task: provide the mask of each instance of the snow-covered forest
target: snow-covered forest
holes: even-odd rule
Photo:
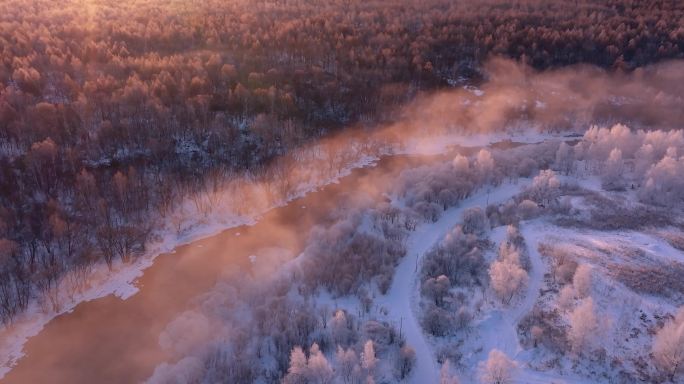
[[[80,382],[348,384],[377,383],[684,383],[684,231],[684,3],[668,0],[499,1],[299,0],[173,1],[143,0],[0,0],[0,381],[9,383]]]
[[[171,382],[180,375],[192,383],[226,379],[231,382],[342,383],[389,382],[497,383],[516,382],[663,382],[680,380],[682,358],[682,277],[681,189],[670,184],[684,175],[676,153],[684,142],[684,131],[634,131],[623,125],[603,128],[592,127],[580,138],[547,139],[540,143],[517,144],[507,149],[471,149],[450,158],[403,170],[377,201],[367,200],[333,213],[333,224],[316,228],[302,254],[286,261],[274,276],[223,280],[192,309],[171,322],[160,339],[170,348],[180,348],[167,340],[179,337],[183,353],[157,367],[149,382]],[[188,346],[184,336],[210,324],[219,324],[219,328]],[[508,167],[531,157],[535,162],[522,170]]]

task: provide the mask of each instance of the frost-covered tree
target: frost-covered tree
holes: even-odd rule
[[[518,226],[514,225],[508,225],[506,229],[506,243],[516,248],[524,247],[525,242],[524,238],[521,233]]]
[[[447,359],[442,365],[441,369],[440,370],[440,383],[438,384],[459,384],[459,382],[458,378],[451,373],[451,364],[449,359]]]
[[[474,234],[480,236],[486,233],[489,228],[489,224],[486,215],[484,211],[481,207],[477,206],[466,209],[463,213],[463,224],[462,228],[464,233],[469,234]]]
[[[427,297],[434,300],[435,305],[439,306],[443,306],[443,299],[447,294],[451,286],[451,283],[448,277],[444,275],[441,275],[436,278],[430,278],[425,281],[422,286],[422,293]]]
[[[573,285],[577,294],[578,298],[585,298],[591,294],[592,280],[592,267],[586,264],[582,264],[577,267],[573,279]]]
[[[290,363],[287,374],[282,382],[285,384],[306,384],[308,379],[307,359],[301,347],[297,346],[292,349],[290,356]]]
[[[646,173],[646,181],[640,192],[640,196],[642,200],[653,203],[667,206],[671,206],[680,202],[684,199],[684,159],[666,155]]]
[[[651,350],[656,366],[668,375],[671,381],[675,382],[676,376],[684,372],[684,307],[682,307],[674,319],[665,324],[657,333],[654,339]]]
[[[592,337],[595,336],[598,328],[598,319],[595,312],[593,298],[589,297],[582,301],[569,316],[570,324],[570,328],[568,334],[568,338],[574,352],[580,354],[587,348],[591,347],[590,342]]]
[[[411,371],[415,363],[416,359],[416,352],[411,346],[405,345],[400,349],[397,362],[397,369],[399,373],[399,378],[403,380]]]
[[[506,384],[512,382],[517,364],[512,360],[503,352],[497,349],[492,349],[489,353],[488,358],[480,367],[480,379],[482,383],[491,384]]]
[[[426,331],[435,336],[443,336],[448,334],[452,331],[452,327],[454,320],[450,311],[431,304],[425,309],[422,321],[423,326]]]
[[[634,177],[640,182],[644,179],[649,169],[653,166],[656,161],[655,156],[655,151],[652,144],[643,144],[636,153],[635,158]]]
[[[356,352],[352,348],[344,349],[342,347],[338,346],[335,358],[337,365],[337,369],[336,371],[338,375],[342,379],[344,383],[350,383],[354,374],[354,368],[358,366],[358,358]]]
[[[544,330],[540,326],[534,325],[530,330],[530,332],[531,338],[533,342],[533,346],[536,348],[537,347],[539,342],[541,341],[544,334]]]
[[[521,219],[527,220],[531,219],[535,217],[539,214],[540,210],[538,204],[528,199],[524,199],[518,206],[518,214]]]
[[[525,157],[517,164],[516,171],[519,177],[531,177],[535,173],[536,173],[539,168],[538,162],[534,159],[527,157]]]
[[[501,205],[500,210],[500,219],[501,223],[506,224],[511,224],[515,223],[519,220],[518,215],[518,206],[515,201],[512,199]]]
[[[487,183],[492,181],[495,164],[494,159],[489,151],[485,149],[481,149],[476,156],[475,163],[475,170],[483,183]]]
[[[375,368],[378,361],[375,355],[374,345],[372,340],[368,340],[364,345],[364,349],[361,355],[361,366],[369,377],[373,377],[375,373]]]
[[[561,290],[558,296],[557,300],[559,307],[566,310],[572,308],[575,299],[576,293],[574,288],[572,284],[566,284]]]
[[[566,175],[568,175],[572,170],[574,162],[573,148],[564,142],[562,142],[559,147],[556,153],[554,167],[560,172]]]
[[[547,205],[555,200],[559,196],[560,190],[560,181],[552,170],[542,170],[533,180],[532,185],[528,187],[527,191],[531,199],[541,204]]]
[[[351,341],[353,332],[350,328],[346,313],[342,310],[336,310],[331,321],[331,332],[334,343],[340,345],[347,346]]]
[[[613,148],[618,148],[622,151],[624,155],[631,158],[639,147],[639,142],[637,136],[633,134],[629,128],[621,124],[617,124],[611,128],[601,128],[594,126],[585,132],[582,143],[585,148],[584,155],[586,159],[597,164],[606,160]]]
[[[452,165],[454,169],[457,173],[462,175],[468,173],[470,169],[470,164],[469,159],[465,156],[459,154],[457,155],[456,155],[452,162]]]
[[[331,383],[333,376],[333,370],[325,356],[320,350],[318,345],[315,342],[310,349],[310,355],[307,364],[308,376],[310,384],[326,384]]]
[[[485,184],[487,189],[487,201],[486,203],[488,206],[489,202],[490,185],[494,178],[495,163],[494,159],[489,151],[485,149],[481,149],[478,153],[476,157],[475,164],[475,168],[476,176],[478,177],[482,184]]]
[[[624,163],[622,156],[622,151],[615,147],[610,153],[603,170],[601,177],[602,187],[607,190],[622,190],[625,188],[626,182],[624,175],[625,170]]]
[[[489,274],[491,281],[492,288],[500,299],[505,303],[510,302],[514,295],[527,285],[528,279],[528,274],[521,266],[508,258],[501,260],[497,260],[492,263],[489,270]]]

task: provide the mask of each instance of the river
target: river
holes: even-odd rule
[[[72,312],[58,316],[47,324],[40,333],[29,339],[24,347],[25,355],[1,382],[11,384],[62,383],[138,383],[149,377],[158,364],[170,358],[159,345],[159,335],[170,321],[188,308],[193,298],[211,289],[227,266],[250,268],[249,257],[263,248],[276,247],[288,249],[295,255],[301,252],[306,243],[310,230],[314,225],[328,223],[330,214],[346,196],[361,193],[370,194],[372,198],[380,199],[383,188],[367,188],[383,185],[407,167],[435,160],[448,155],[430,156],[402,156],[386,156],[372,166],[353,170],[350,175],[266,213],[254,225],[232,228],[221,233],[177,248],[173,252],[160,255],[136,282],[140,292],[125,300],[112,295],[79,304]]]

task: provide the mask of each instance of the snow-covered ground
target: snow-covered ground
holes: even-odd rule
[[[231,228],[255,223],[266,211],[285,204],[320,188],[350,174],[352,170],[373,165],[379,158],[360,153],[358,157],[334,175],[323,179],[312,179],[296,188],[295,192],[261,210],[247,215],[217,210],[208,215],[199,216],[193,209],[187,209],[188,213],[182,211],[189,207],[194,203],[183,204],[177,213],[169,215],[185,223],[180,232],[177,223],[167,223],[157,231],[158,241],[147,245],[148,252],[131,263],[115,262],[111,271],[104,265],[95,265],[87,286],[83,291],[68,296],[66,292],[59,292],[61,305],[59,310],[44,309],[39,303],[33,302],[25,312],[17,317],[10,327],[0,327],[0,379],[10,370],[23,355],[23,347],[30,337],[37,335],[48,322],[61,314],[70,312],[80,303],[93,300],[113,294],[123,299],[133,296],[139,289],[135,282],[160,254],[171,252],[177,247],[214,235]],[[404,144],[389,150],[386,154],[430,155],[446,152],[454,145],[478,147],[505,140],[521,142],[537,142],[552,138],[559,138],[561,135],[543,134],[530,129],[512,133],[469,135],[456,134],[421,138],[408,138]]]
[[[632,291],[615,279],[614,269],[623,266],[627,268],[650,266],[665,268],[671,263],[684,263],[684,253],[671,245],[661,234],[669,229],[643,232],[631,230],[605,231],[557,226],[546,217],[521,222],[520,231],[525,240],[531,265],[527,286],[517,299],[506,305],[498,303],[492,297],[484,312],[464,337],[464,343],[458,347],[462,352],[460,383],[480,383],[480,366],[487,360],[489,352],[496,348],[514,360],[517,367],[510,383],[608,383],[616,372],[594,361],[569,354],[561,357],[560,367],[540,369],[539,359],[543,357],[537,349],[521,346],[518,325],[538,304],[553,310],[557,305],[546,280],[552,271],[550,261],[539,253],[539,244],[559,244],[572,250],[578,263],[590,265],[594,272],[592,295],[597,304],[600,330],[593,347],[606,350],[609,358],[623,358],[625,369],[636,369],[630,365],[639,358],[648,359],[652,338],[647,336],[659,319],[677,310],[677,303],[663,298]],[[448,229],[459,223],[463,209],[477,205],[484,205],[486,194],[482,192],[463,202],[460,207],[446,211],[438,222],[421,226],[409,239],[409,255],[398,268],[391,290],[386,297],[376,300],[389,308],[389,317],[403,318],[403,330],[408,342],[417,350],[418,359],[412,380],[416,383],[436,382],[439,374],[434,352],[439,342],[431,343],[424,333],[416,317],[418,266],[420,259],[428,249],[442,239]],[[500,203],[520,192],[524,186],[524,182],[517,185],[508,184],[492,191],[489,202]],[[564,182],[574,182],[582,187],[603,194],[597,177],[580,178],[565,177]],[[505,237],[505,226],[492,229],[488,239],[498,245]],[[578,209],[587,208],[578,201]],[[568,322],[566,312],[561,318]],[[626,200],[632,200],[628,190]]]
[[[539,297],[539,294],[547,268],[537,249],[539,242],[543,240],[546,233],[545,223],[534,221],[529,223],[522,223],[520,230],[527,244],[531,266],[528,276],[528,284],[521,296],[506,306],[502,306],[488,313],[487,317],[477,324],[469,336],[470,342],[464,345],[463,349],[480,352],[468,354],[462,363],[466,366],[477,367],[487,359],[489,351],[497,349],[516,361],[518,366],[511,383],[554,383],[558,384],[569,383],[585,384],[592,381],[573,375],[565,375],[552,371],[542,372],[531,368],[527,365],[533,357],[530,351],[526,351],[520,344],[517,330],[520,320],[532,310]],[[478,370],[474,368],[463,377],[462,383],[479,383]],[[503,239],[506,227],[498,227],[492,234],[492,239],[497,245]]]

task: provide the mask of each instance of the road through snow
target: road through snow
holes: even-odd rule
[[[522,179],[516,184],[505,183],[497,187],[493,187],[489,192],[482,190],[473,197],[463,200],[459,206],[447,210],[437,222],[420,225],[409,237],[407,241],[407,255],[398,266],[390,289],[386,295],[376,299],[376,304],[387,309],[389,318],[401,325],[402,331],[409,345],[415,349],[417,360],[411,374],[410,382],[417,384],[439,383],[439,368],[432,350],[423,332],[416,314],[418,299],[418,279],[420,262],[425,253],[435,244],[446,236],[449,231],[460,222],[464,210],[471,207],[480,206],[484,209],[487,202],[494,203],[503,202],[514,196],[529,180]]]

